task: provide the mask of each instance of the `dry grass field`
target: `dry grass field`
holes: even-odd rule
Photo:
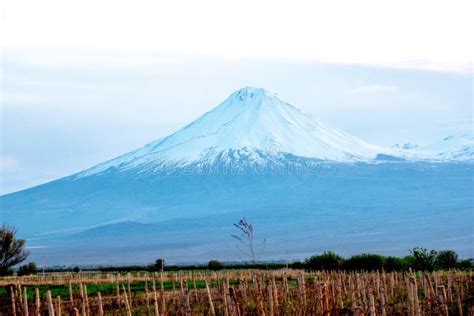
[[[337,272],[307,272],[283,269],[270,271],[254,270],[221,271],[217,272],[203,271],[184,272],[109,274],[79,273],[54,274],[23,277],[9,277],[0,279],[0,315],[217,315],[444,315],[474,315],[473,301],[474,297],[472,272],[450,271],[441,271],[429,273],[395,272],[363,272],[359,273]]]

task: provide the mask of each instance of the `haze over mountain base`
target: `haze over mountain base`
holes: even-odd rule
[[[205,262],[213,258],[226,261],[244,259],[230,235],[236,232],[232,224],[244,216],[254,224],[258,244],[266,238],[266,248],[260,259],[282,260],[287,252],[290,258],[301,259],[313,253],[331,249],[345,255],[362,252],[375,252],[390,255],[403,255],[416,246],[440,249],[454,249],[463,257],[472,257],[473,229],[471,220],[474,201],[471,188],[472,165],[458,164],[429,164],[385,163],[387,164],[330,165],[315,169],[313,174],[271,175],[258,175],[250,173],[243,175],[172,175],[134,179],[113,172],[89,178],[60,180],[56,187],[47,187],[25,192],[18,199],[38,202],[27,207],[35,212],[22,212],[22,204],[14,195],[2,204],[18,206],[13,223],[20,226],[23,232],[29,232],[28,245],[33,247],[31,260],[39,260],[42,256],[50,264],[108,264],[151,262],[162,254],[171,262]],[[75,196],[83,197],[74,206],[69,201]],[[58,226],[65,230],[52,233]],[[67,211],[63,210],[64,205],[68,205]]]

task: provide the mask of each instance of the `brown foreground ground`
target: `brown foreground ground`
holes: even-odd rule
[[[297,270],[276,270],[272,271],[242,270],[241,271],[157,273],[99,274],[90,273],[37,275],[39,276],[0,278],[0,315],[212,315],[422,315],[474,315],[474,285],[472,272],[450,271],[441,271],[430,273],[392,272],[351,273],[345,272],[305,272]]]

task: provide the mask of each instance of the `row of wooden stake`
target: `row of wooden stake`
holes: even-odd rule
[[[116,306],[130,316],[135,309],[146,307],[146,314],[159,316],[178,313],[190,316],[195,308],[194,304],[202,306],[202,311],[214,316],[222,313],[226,316],[235,315],[240,316],[251,310],[248,304],[249,300],[255,302],[254,312],[259,315],[279,315],[285,310],[312,312],[317,315],[325,315],[335,310],[350,310],[353,314],[386,315],[394,311],[394,301],[401,295],[407,295],[401,301],[405,300],[407,304],[402,306],[408,315],[418,316],[431,312],[442,315],[449,315],[450,307],[454,306],[459,315],[463,315],[463,301],[466,291],[471,291],[472,275],[449,274],[445,275],[422,273],[417,277],[412,273],[355,273],[351,274],[341,273],[305,273],[301,271],[289,273],[253,271],[237,274],[216,274],[212,277],[204,278],[204,291],[198,290],[196,284],[197,278],[190,275],[193,279],[189,281],[175,273],[173,277],[173,291],[165,294],[162,274],[160,280],[160,291],[157,290],[155,277],[145,278],[144,303],[136,296],[135,302],[132,295],[131,284],[134,280],[129,276],[127,285],[116,283],[116,292],[112,299],[116,301]],[[59,296],[53,299],[49,289],[46,293],[46,305],[42,306],[39,289],[35,287],[34,309],[29,308],[27,288],[18,283],[10,286],[11,311],[13,316],[22,315],[42,315],[42,308],[47,309],[48,315],[58,316],[69,314],[86,316],[93,315],[104,315],[104,305],[101,293],[97,292],[93,310],[88,293],[87,284],[79,283],[79,299],[73,296],[73,283],[68,282],[69,300],[63,302]],[[175,283],[178,283],[181,299],[176,299]],[[289,275],[295,281],[296,285],[289,286]],[[168,311],[166,295],[172,299]],[[231,286],[231,275],[234,284],[238,287]],[[152,292],[148,285],[151,280]],[[215,292],[211,284],[216,285]]]

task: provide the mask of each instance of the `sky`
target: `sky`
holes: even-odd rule
[[[408,142],[428,144],[448,135],[472,132],[472,69],[473,43],[472,1],[278,1],[49,1],[5,1],[1,5],[0,45],[1,49],[0,194],[17,191],[71,174],[136,148],[176,130],[216,106],[235,90],[245,86],[256,86],[274,91],[281,97],[314,117],[372,143],[388,146]]]

